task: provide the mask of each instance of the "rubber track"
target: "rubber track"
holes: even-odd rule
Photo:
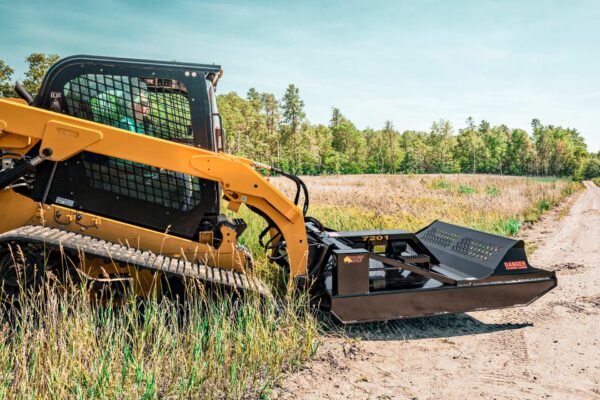
[[[144,251],[119,244],[76,233],[54,228],[32,225],[28,225],[0,234],[0,244],[8,242],[20,242],[42,244],[53,246],[78,254],[83,253],[90,256],[100,258],[106,261],[152,271],[160,272],[185,278],[197,279],[203,282],[242,292],[257,292],[266,299],[272,299],[271,293],[264,283],[257,279],[238,272],[207,266],[196,262],[192,263],[179,258],[157,255],[149,251]]]

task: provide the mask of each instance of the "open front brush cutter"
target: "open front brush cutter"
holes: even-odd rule
[[[312,270],[320,278],[317,284],[325,299],[324,304],[340,322],[347,323],[388,320],[401,318],[481,310],[527,305],[555,287],[557,283],[555,273],[532,267],[527,260],[523,241],[498,236],[442,222],[436,221],[415,234],[399,230],[342,232],[330,231],[309,222],[306,227],[316,253]]]

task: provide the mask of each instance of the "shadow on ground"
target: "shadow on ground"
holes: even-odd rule
[[[520,329],[534,325],[530,323],[509,323],[487,324],[476,319],[467,314],[452,314],[450,315],[434,316],[382,322],[357,324],[344,326],[337,324],[326,318],[323,320],[326,333],[339,334],[347,337],[373,341],[396,340],[413,340],[427,338],[443,338],[477,334],[482,334],[508,330]]]

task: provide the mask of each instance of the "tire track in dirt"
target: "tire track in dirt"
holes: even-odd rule
[[[558,287],[528,307],[397,321],[348,328],[344,332],[347,337],[329,337],[324,340],[315,361],[301,371],[288,377],[274,394],[274,398],[293,399],[461,399],[476,397],[500,399],[600,399],[600,257],[600,189],[590,182],[585,182],[586,191],[571,198],[564,207],[544,215],[541,221],[523,232],[522,238],[528,243],[536,243],[537,248],[529,258],[533,265],[557,271]]]

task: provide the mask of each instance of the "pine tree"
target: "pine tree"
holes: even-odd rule
[[[399,152],[399,141],[400,137],[398,132],[394,128],[392,121],[387,120],[384,125],[382,133],[384,137],[385,145],[385,162],[383,166],[383,171],[390,173],[398,172],[398,168],[402,161]]]
[[[262,107],[262,101],[260,93],[254,88],[250,88],[247,93],[246,97],[254,111],[258,113],[261,111]]]
[[[280,133],[278,129],[281,117],[279,113],[277,99],[273,94],[267,93],[262,93],[261,96],[262,106],[265,116],[265,125],[266,133],[273,148],[271,152],[272,156],[268,163],[273,164],[280,161],[282,154],[281,155],[282,142]]]
[[[335,128],[345,119],[341,112],[339,108],[333,106],[332,111],[332,116],[330,120],[330,128]]]
[[[299,90],[294,84],[290,84],[286,90],[281,103],[283,121],[285,125],[283,128],[284,136],[284,141],[291,155],[291,166],[294,173],[299,172],[301,168],[300,151],[300,137],[302,124],[305,120],[304,103],[301,99],[299,94]]]

